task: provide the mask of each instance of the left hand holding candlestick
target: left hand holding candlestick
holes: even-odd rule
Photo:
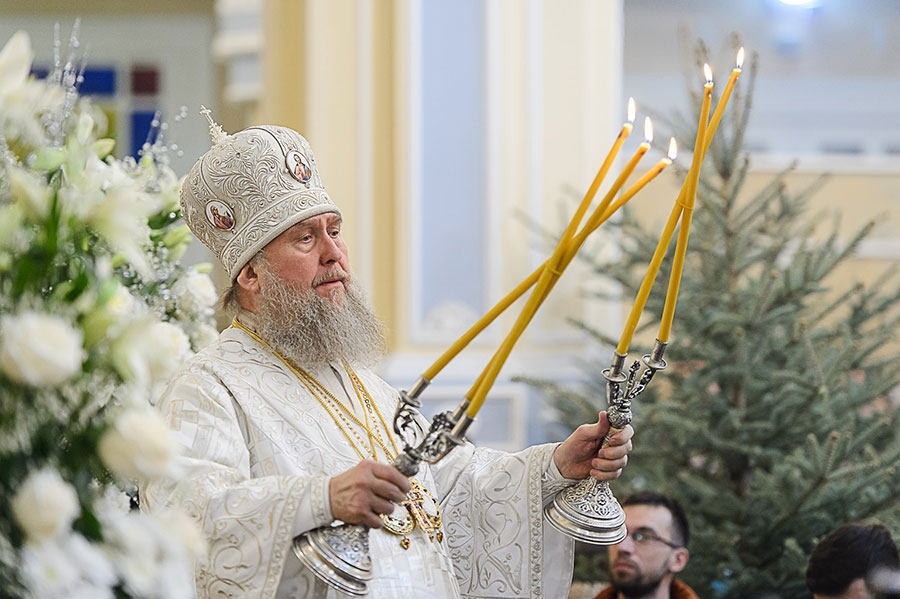
[[[632,439],[634,431],[631,425],[626,425],[622,430],[611,435],[605,444],[606,437],[610,430],[610,424],[606,412],[600,412],[596,423],[581,425],[564,441],[558,446],[554,454],[554,461],[563,477],[574,480],[581,480],[590,476],[598,480],[610,481],[618,478],[627,462],[627,456],[632,450]]]

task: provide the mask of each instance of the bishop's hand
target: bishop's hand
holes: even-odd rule
[[[607,481],[618,478],[627,462],[627,456],[633,447],[631,441],[634,431],[630,424],[620,431],[610,436],[608,444],[604,445],[604,440],[611,427],[605,411],[599,413],[597,422],[593,424],[585,424],[578,427],[555,451],[554,460],[561,474],[566,478],[580,480],[591,476],[598,480]]]
[[[384,525],[379,515],[392,513],[396,505],[405,500],[411,487],[409,479],[392,465],[379,463],[367,458],[352,468],[332,478],[329,482],[329,498],[334,518],[349,524],[362,524],[372,528],[380,528]]]

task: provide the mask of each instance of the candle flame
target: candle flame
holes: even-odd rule
[[[708,64],[704,64],[704,72],[706,79],[707,82],[710,83],[713,81],[712,71],[710,66]]]
[[[651,143],[653,139],[653,129],[651,120],[649,116],[645,117],[644,130],[644,135],[646,143]]]
[[[677,145],[676,141],[673,136],[670,140],[668,154],[668,158],[673,162],[677,156]]]
[[[743,64],[745,55],[744,48],[745,47],[741,47],[737,53],[736,66],[737,69],[741,69]]]
[[[630,97],[627,104],[627,123],[633,123],[635,118],[636,112],[635,102],[633,98],[634,97]]]

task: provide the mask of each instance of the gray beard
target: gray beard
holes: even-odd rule
[[[256,332],[279,353],[301,367],[313,369],[343,360],[366,368],[375,366],[384,355],[386,344],[382,326],[372,311],[364,294],[350,278],[346,279],[343,302],[321,297],[312,290],[304,292],[269,272],[265,278],[264,289],[257,306]]]

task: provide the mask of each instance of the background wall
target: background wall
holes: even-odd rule
[[[83,58],[88,68],[101,70],[104,78],[111,75],[111,92],[94,96],[94,100],[111,117],[112,133],[117,139],[115,154],[120,157],[132,153],[132,145],[146,142],[145,120],[140,116],[158,112],[166,129],[163,133],[166,143],[175,145],[168,157],[176,173],[186,174],[195,160],[209,147],[208,125],[198,115],[200,105],[215,107],[217,103],[215,64],[210,53],[215,25],[212,13],[212,0],[187,3],[166,1],[141,4],[117,1],[80,1],[77,7],[65,2],[24,2],[9,0],[0,5],[0,43],[4,44],[14,32],[21,29],[29,33],[35,57],[34,67],[48,69],[54,65],[54,40],[58,37],[60,44],[59,56],[63,62],[71,55]],[[141,93],[132,80],[136,70],[154,73],[153,93]],[[189,249],[185,259],[195,262],[210,261],[210,255],[198,242]],[[68,46],[77,22],[76,36],[80,46],[73,52]],[[137,116],[140,131],[133,130],[132,116]]]
[[[210,0],[189,3],[63,2],[8,0],[0,8],[0,38],[24,27],[32,34],[38,56],[49,56],[54,21],[67,33],[75,16],[82,16],[82,39],[92,48],[90,61],[156,60],[165,72],[159,103],[167,115],[189,105],[189,116],[178,132],[184,155],[183,172],[208,146],[207,126],[195,110],[205,103],[229,132],[251,123],[270,122],[296,127],[310,139],[329,190],[348,216],[346,231],[355,269],[389,328],[391,351],[382,371],[398,387],[406,387],[475,319],[543,261],[549,250],[545,234],[561,231],[621,127],[626,97],[635,96],[640,115],[653,114],[659,131],[644,168],[661,156],[666,142],[661,115],[688,113],[680,36],[705,39],[712,48],[721,82],[734,60],[728,36],[738,30],[748,50],[760,53],[761,68],[748,142],[754,150],[754,184],[761,184],[794,157],[801,163],[790,184],[800,185],[820,172],[832,172],[831,181],[813,200],[824,221],[840,210],[847,232],[872,217],[880,221],[856,262],[835,283],[836,288],[873,275],[900,256],[897,229],[900,171],[899,11],[895,0],[823,0],[817,10],[791,9],[771,0],[727,4],[716,0],[624,1],[476,0]],[[574,263],[515,350],[472,434],[479,442],[509,449],[555,436],[539,396],[509,379],[520,373],[572,382],[582,376],[575,362],[584,357],[610,354],[612,348],[594,346],[565,323],[568,318],[588,318],[617,335],[627,306],[584,301],[585,282]],[[431,409],[457,404],[519,313],[516,305],[444,371],[424,397]],[[680,181],[668,172],[635,200],[649,221],[664,219]],[[630,156],[641,139],[639,126],[621,153]],[[198,247],[195,260],[209,258]]]

